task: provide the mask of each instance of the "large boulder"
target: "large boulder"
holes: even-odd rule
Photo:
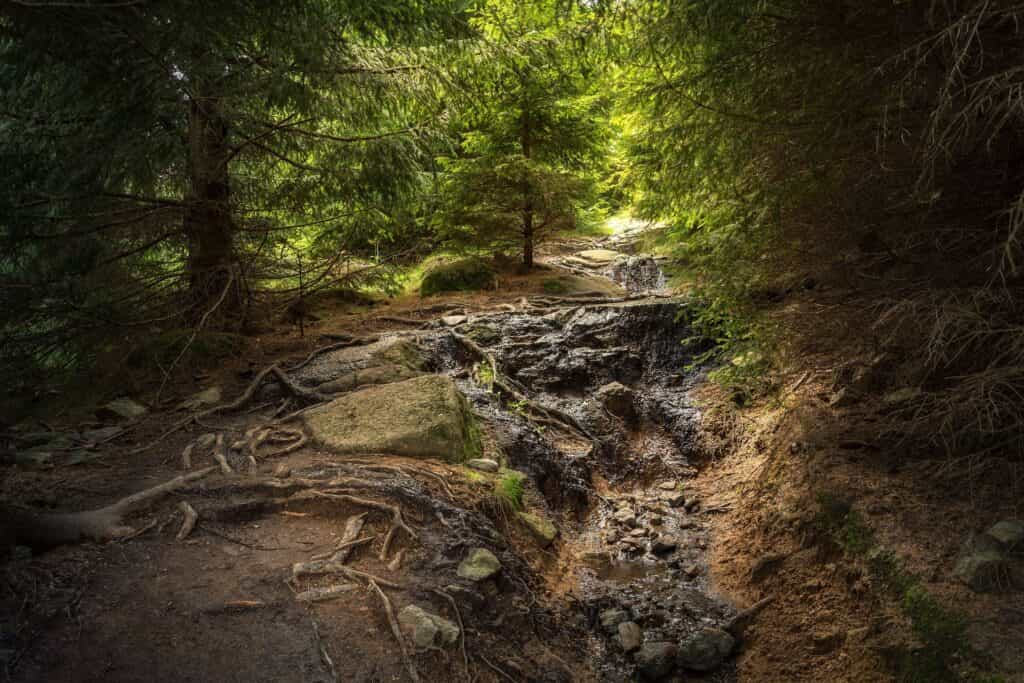
[[[410,338],[388,338],[369,344],[347,347],[322,354],[294,374],[295,379],[304,386],[322,386],[326,383],[339,383],[336,387],[328,386],[321,389],[325,392],[347,390],[363,384],[377,384],[405,377],[375,377],[371,374],[360,374],[367,369],[385,368],[384,373],[425,372],[427,364],[423,352]]]
[[[467,401],[450,378],[437,375],[425,375],[413,379],[366,388],[344,395],[305,414],[304,422],[315,442],[336,454],[386,454],[460,462],[479,456],[481,449],[480,432]]]

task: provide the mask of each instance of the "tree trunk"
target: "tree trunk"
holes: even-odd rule
[[[188,238],[188,269],[193,319],[202,316],[220,301],[218,318],[237,309],[241,301],[233,250],[234,227],[230,204],[230,188],[228,172],[228,155],[227,126],[222,114],[219,98],[197,98],[190,103],[188,135],[191,189],[184,221],[185,232]]]
[[[522,183],[523,204],[522,217],[523,252],[523,264],[528,269],[532,269],[534,262],[534,235],[532,190],[529,178],[529,168],[524,171]],[[521,118],[520,137],[521,152],[527,161],[527,167],[532,153],[531,124],[528,110],[524,107]]]

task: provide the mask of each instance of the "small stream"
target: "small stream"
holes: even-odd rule
[[[540,314],[511,312],[472,317],[455,328],[492,354],[504,372],[537,404],[570,415],[593,439],[583,438],[578,430],[540,427],[522,411],[504,404],[466,370],[472,364],[449,333],[429,334],[440,369],[453,375],[477,412],[487,420],[510,467],[529,473],[542,493],[549,513],[561,530],[556,585],[565,587],[567,604],[580,604],[590,635],[587,645],[602,681],[634,681],[638,669],[655,681],[686,669],[687,680],[734,681],[732,664],[715,662],[708,672],[695,671],[681,660],[663,674],[646,667],[644,656],[624,653],[619,624],[627,621],[640,627],[643,643],[679,645],[707,628],[722,627],[735,611],[709,590],[706,555],[710,517],[686,486],[703,462],[698,436],[699,412],[688,396],[702,374],[684,370],[691,357],[703,349],[685,348],[679,341],[689,336],[685,303],[662,295],[619,303],[599,304],[569,303]],[[656,291],[665,285],[656,260],[633,255],[608,271],[630,291]]]

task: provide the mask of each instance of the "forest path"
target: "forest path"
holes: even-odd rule
[[[318,356],[316,377],[337,382],[353,361],[374,370],[373,349],[405,339],[420,349],[432,371],[453,380],[472,405],[484,430],[484,454],[502,468],[494,475],[447,462],[398,456],[344,457],[312,442],[284,455],[246,465],[245,452],[226,449],[280,415],[280,394],[260,394],[243,411],[202,419],[134,456],[128,443],[113,442],[104,457],[73,472],[37,471],[21,480],[25,488],[71,494],[57,507],[90,507],[179,474],[182,452],[205,433],[222,434],[232,473],[182,488],[168,503],[135,521],[145,533],[124,542],[66,547],[10,565],[6,611],[13,636],[10,665],[15,681],[403,680],[415,669],[422,680],[458,680],[467,664],[475,680],[628,680],[639,672],[656,681],[688,669],[687,680],[732,680],[731,606],[714,595],[707,567],[713,519],[729,508],[694,485],[702,466],[699,413],[688,396],[700,377],[684,371],[686,329],[676,302],[650,285],[653,261],[644,255],[593,259],[593,242],[552,244],[551,260],[576,257],[589,261],[568,275],[556,265],[507,280],[496,293],[459,294],[423,301],[400,300],[369,311],[324,311],[311,336],[352,339],[354,346]],[[454,644],[398,648],[385,607],[364,577],[375,576],[397,615],[413,606],[464,629],[466,660]],[[342,574],[309,579],[295,569],[349,540],[348,527],[365,511],[361,544],[348,554]],[[503,567],[497,577],[476,582],[455,575],[476,546],[491,549]],[[150,415],[129,438],[144,444],[180,418],[172,412]],[[199,522],[187,539],[176,541],[180,501],[198,510]],[[391,531],[394,521],[381,505],[399,507],[416,537]],[[511,504],[498,494],[510,479],[520,479],[522,502]],[[501,389],[478,369],[490,357],[510,389]],[[553,295],[547,282],[572,276],[576,292]],[[557,540],[538,537],[537,523],[555,525]],[[359,495],[330,499],[357,478]],[[204,382],[223,381],[246,368],[230,367]],[[296,346],[265,360],[302,359]],[[306,602],[315,589],[326,589],[330,600]],[[205,466],[206,450],[194,449],[194,466]],[[301,385],[307,375],[293,369],[288,375]],[[636,293],[608,283],[615,276]]]

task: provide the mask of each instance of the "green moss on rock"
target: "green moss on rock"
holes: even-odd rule
[[[424,275],[420,288],[420,293],[423,297],[445,292],[460,291],[472,291],[493,288],[496,280],[496,273],[492,264],[481,258],[468,258],[433,268]]]
[[[450,378],[437,375],[426,375],[403,381],[369,387],[345,395],[306,414],[304,420],[314,440],[327,449],[338,454],[386,454],[460,462],[478,456],[482,449],[479,427],[466,400]]]

